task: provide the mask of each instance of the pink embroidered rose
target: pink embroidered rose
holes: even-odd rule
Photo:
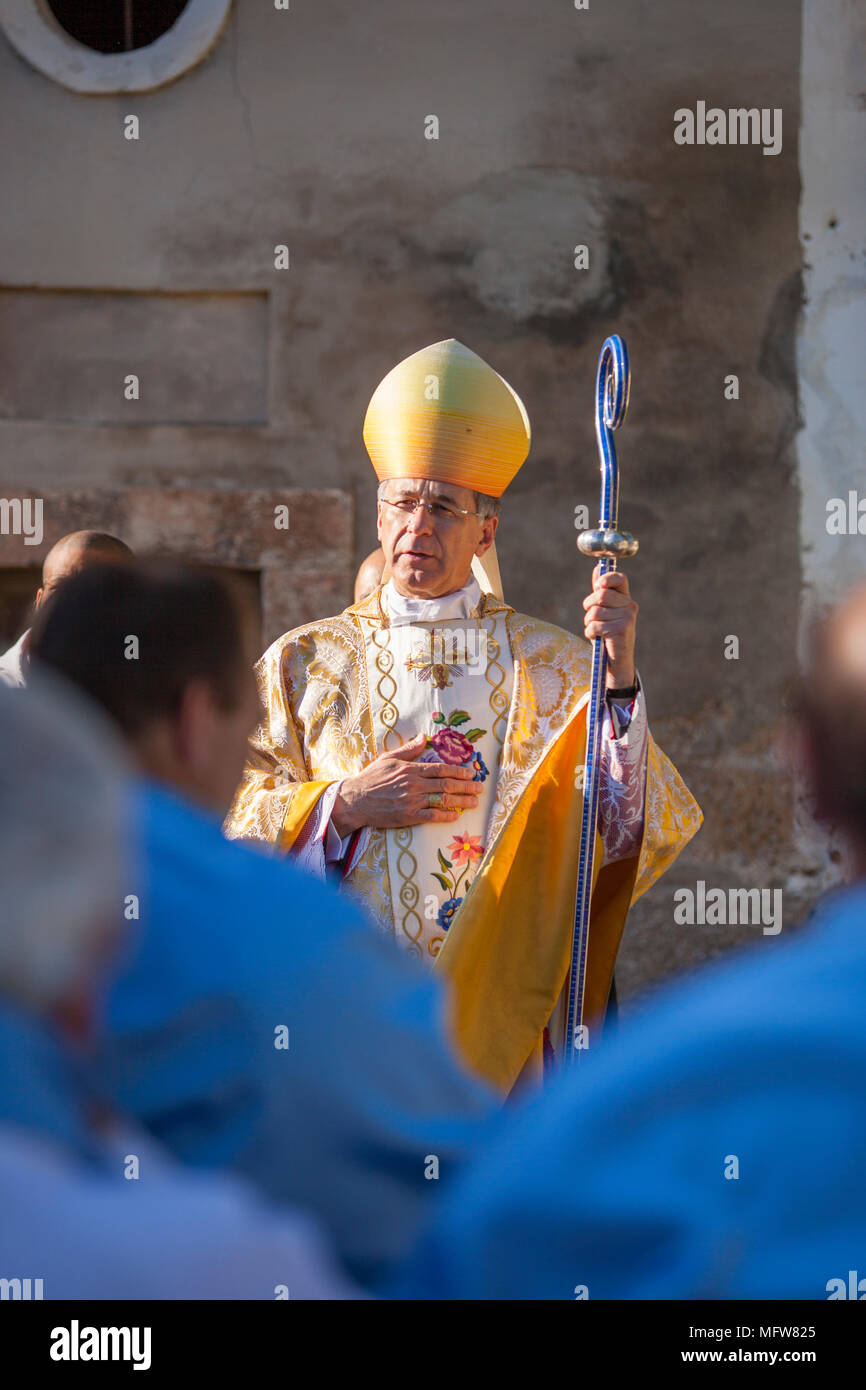
[[[474,753],[473,745],[460,732],[452,728],[440,728],[432,736],[432,745],[442,762],[452,765],[463,765]]]

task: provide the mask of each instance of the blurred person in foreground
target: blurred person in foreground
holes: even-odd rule
[[[298,1214],[268,1207],[239,1179],[195,1174],[179,1165],[147,1136],[105,1106],[87,1078],[89,1042],[98,1030],[107,968],[128,929],[121,912],[131,844],[126,775],[111,726],[68,689],[42,687],[36,679],[27,694],[0,689],[0,880],[3,902],[0,917],[0,1274],[14,1298],[29,1295],[49,1299],[273,1298],[285,1287],[292,1298],[341,1298],[355,1296],[314,1223]]]
[[[133,553],[124,542],[109,534],[92,530],[82,530],[62,536],[49,551],[43,561],[41,586],[36,594],[34,611],[53,594],[64,580],[94,564],[104,563],[121,564],[134,558]],[[31,629],[27,628],[7,651],[0,656],[0,684],[18,688],[26,686],[29,666],[29,646]]]
[[[269,1196],[306,1206],[326,1221],[344,1261],[358,1277],[371,1278],[407,1248],[439,1183],[431,1180],[431,1155],[444,1182],[468,1152],[494,1100],[455,1063],[445,1039],[442,989],[370,928],[360,909],[293,864],[223,838],[220,824],[242,772],[248,736],[258,716],[250,617],[239,593],[216,576],[185,568],[94,569],[63,586],[34,629],[33,660],[60,672],[105,709],[122,729],[141,773],[140,824],[144,850],[142,870],[127,886],[136,943],[109,997],[101,1073],[111,1094],[178,1157],[199,1167],[231,1166],[254,1180]]]
[[[651,1009],[621,1025],[616,1040],[595,1056],[591,1051],[553,1090],[500,1125],[498,1137],[445,1200],[430,1234],[388,1294],[421,1299],[841,1299],[866,1297],[866,691],[866,592],[863,585],[814,630],[789,744],[808,780],[816,820],[834,823],[848,843],[853,882],[823,899],[809,924],[786,941],[771,938],[653,996]]]

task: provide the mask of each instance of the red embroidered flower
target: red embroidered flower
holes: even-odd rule
[[[474,751],[472,743],[457,730],[450,728],[440,728],[432,735],[431,744],[442,761],[450,765],[462,765],[472,756]]]
[[[459,835],[454,837],[448,849],[452,862],[457,864],[470,863],[475,860],[480,860],[483,856],[484,850],[479,837],[467,835]]]

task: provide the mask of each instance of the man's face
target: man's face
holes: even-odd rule
[[[465,515],[459,510],[474,512],[474,496],[468,489],[430,480],[409,478],[389,480],[385,500],[378,503],[378,536],[386,556],[397,591],[406,596],[430,598],[450,593],[469,582],[473,555],[482,555],[490,548],[498,523],[498,518],[482,519],[476,515]],[[400,508],[416,497],[437,505],[434,517],[427,507],[418,507],[412,512]]]

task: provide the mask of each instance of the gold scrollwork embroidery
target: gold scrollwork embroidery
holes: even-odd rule
[[[398,894],[400,903],[406,910],[403,915],[401,925],[403,933],[411,945],[411,951],[420,956],[424,956],[420,941],[423,931],[423,923],[419,915],[415,910],[419,900],[419,892],[416,881],[417,869],[417,860],[409,847],[412,842],[412,827],[400,827],[394,831],[394,839],[398,849],[396,866],[401,878]],[[410,930],[410,921],[413,917],[418,926],[416,931]]]
[[[500,744],[500,750],[504,742],[505,724],[510,706],[509,700],[502,688],[506,677],[505,669],[499,661],[500,645],[495,638],[496,622],[495,615],[485,620],[490,622],[490,627],[485,629],[487,633],[487,665],[485,677],[490,687],[489,704],[494,717],[492,724],[492,732]]]
[[[371,632],[371,642],[376,649],[375,664],[380,674],[375,688],[382,702],[379,717],[385,730],[380,751],[390,751],[391,747],[401,747],[404,741],[396,732],[395,726],[400,715],[393,698],[397,690],[397,684],[391,672],[394,662],[394,658],[389,646],[389,629],[382,629]],[[397,740],[393,745],[389,741],[393,738]],[[391,688],[386,689],[386,681]]]

